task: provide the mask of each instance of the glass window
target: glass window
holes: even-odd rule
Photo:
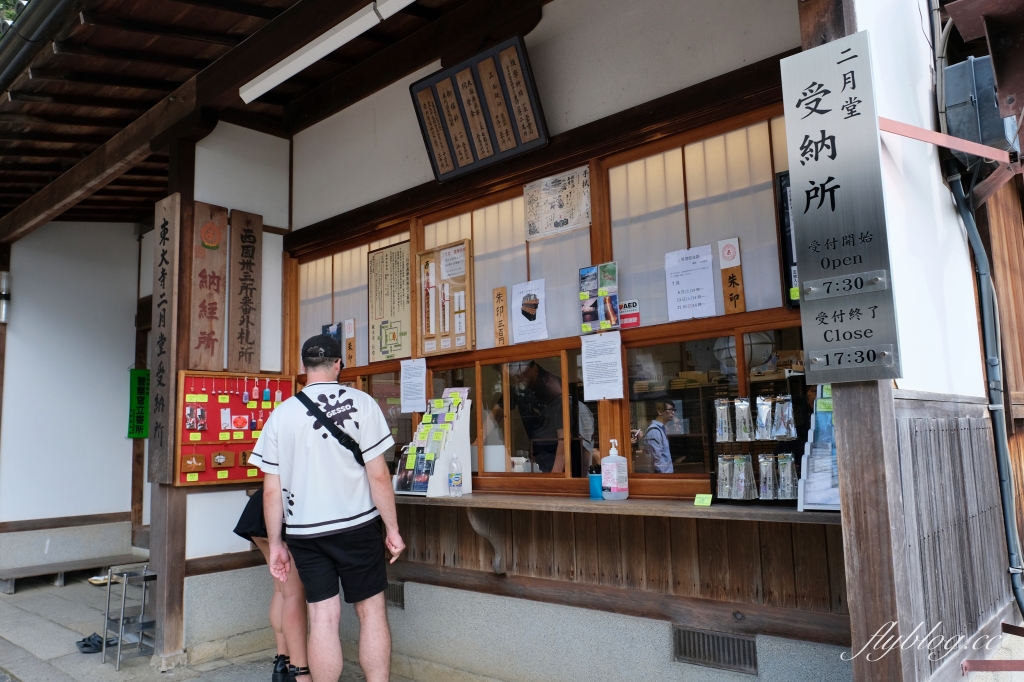
[[[570,425],[570,438],[569,442],[571,473],[572,477],[586,477],[591,465],[600,465],[600,459],[605,453],[601,452],[597,401],[584,401],[583,382],[582,353],[580,349],[567,350],[569,374],[568,384]]]
[[[579,269],[591,265],[590,229],[578,229],[566,233],[531,241],[528,247],[530,280],[545,279],[545,302],[547,314],[546,319],[549,338],[561,338],[578,335],[580,331],[579,284]]]
[[[777,401],[780,396],[789,396],[797,440],[771,442],[771,446],[754,451],[776,454],[786,452],[802,456],[810,425],[810,415],[813,410],[818,386],[805,384],[801,328],[792,328],[781,330],[749,333],[744,335],[744,346],[749,374],[749,393],[753,402],[759,396]]]
[[[469,239],[473,238],[472,213],[469,212],[444,220],[424,225],[424,250],[431,249],[464,239]]]
[[[373,398],[381,409],[391,429],[392,435],[397,445],[408,444],[412,439],[412,415],[401,413],[401,395],[400,374],[396,372],[387,372],[364,376],[361,381],[364,391]],[[393,472],[394,464],[395,448],[390,448],[384,456]]]
[[[474,211],[472,215],[477,341],[478,349],[492,348],[494,344],[493,289],[505,286],[510,294],[512,286],[527,280],[527,259],[526,255],[524,201],[522,196]]]
[[[472,402],[471,407],[473,411],[470,420],[470,433],[472,472],[478,472],[477,453],[477,426],[476,411],[479,407],[477,403],[475,372],[475,365],[469,367],[446,370],[432,370],[432,398],[441,398],[445,388],[454,387],[469,387],[468,397]]]
[[[300,329],[300,344],[311,336],[321,333],[322,326],[332,322],[332,257],[327,257],[302,264],[299,269]]]
[[[783,305],[775,211],[769,124],[764,122],[685,146],[684,152],[690,245],[712,245],[717,314],[724,314],[724,307],[717,247],[718,240],[739,237],[747,311],[753,311],[778,307]]]
[[[620,300],[636,299],[642,302],[642,324],[647,325],[668,322],[664,253],[688,248],[682,148],[675,149],[609,169],[609,184],[614,255],[619,267]]]
[[[739,394],[733,335],[715,338],[627,349],[627,362],[630,408],[631,449],[634,473],[709,473],[714,442],[714,400],[718,398],[734,398]]]
[[[512,470],[510,451],[506,446],[505,436],[507,408],[505,398],[508,392],[506,366],[502,365],[482,365],[481,370],[481,393],[483,397],[481,406],[483,426],[482,438],[483,448],[484,472],[504,472]]]

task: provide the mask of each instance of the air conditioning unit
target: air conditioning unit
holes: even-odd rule
[[[990,56],[978,58],[970,57],[966,61],[945,67],[946,122],[949,134],[953,136],[1009,152],[1012,157],[1020,152],[1019,139],[1016,133],[1016,122],[1014,118],[1000,116],[994,72]],[[969,167],[978,157],[957,151],[952,151],[957,159]]]

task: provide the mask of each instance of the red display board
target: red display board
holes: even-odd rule
[[[244,376],[230,373],[183,371],[179,371],[176,422],[177,431],[175,481],[178,486],[221,485],[263,481],[263,472],[246,462],[260,434],[262,426],[279,404],[295,394],[294,377],[266,374]]]

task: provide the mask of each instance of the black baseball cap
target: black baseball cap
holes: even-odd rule
[[[340,345],[335,339],[328,335],[320,334],[307,339],[303,345],[301,353],[302,358],[316,359],[323,358],[341,358],[342,354]]]

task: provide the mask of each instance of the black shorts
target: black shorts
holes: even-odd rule
[[[289,535],[286,540],[296,565],[300,579],[305,589],[307,602],[314,603],[329,599],[339,594],[339,577],[346,604],[360,602],[384,591],[388,583],[386,568],[384,539],[381,520],[378,518],[363,526],[350,530],[313,538]]]

